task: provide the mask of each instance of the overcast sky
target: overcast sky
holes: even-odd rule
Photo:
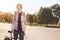
[[[23,7],[23,11],[27,13],[28,12],[29,13],[33,13],[37,12],[40,8],[42,6],[43,7],[47,7],[57,3],[60,5],[60,0],[0,0],[0,11],[11,12],[15,11],[16,9],[16,4],[21,3]]]

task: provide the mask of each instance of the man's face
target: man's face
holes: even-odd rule
[[[18,5],[17,8],[18,11],[21,11],[22,9],[20,5]]]

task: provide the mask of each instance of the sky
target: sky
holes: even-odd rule
[[[8,12],[12,12],[16,11],[16,6],[18,3],[22,4],[23,8],[22,11],[25,11],[23,12],[34,14],[32,13],[38,12],[38,11],[42,5],[42,7],[48,7],[53,5],[57,3],[60,5],[60,0],[0,0],[0,11]]]

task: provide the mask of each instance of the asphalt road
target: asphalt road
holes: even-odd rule
[[[60,40],[60,29],[58,28],[53,28],[41,27],[28,26],[26,26],[26,31],[25,40]],[[11,29],[11,24],[8,24],[0,23],[0,40],[4,40],[5,36],[10,36],[8,32],[7,31]]]

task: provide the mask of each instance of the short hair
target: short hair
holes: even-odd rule
[[[22,4],[17,4],[16,8],[18,6],[20,6],[22,9]]]

